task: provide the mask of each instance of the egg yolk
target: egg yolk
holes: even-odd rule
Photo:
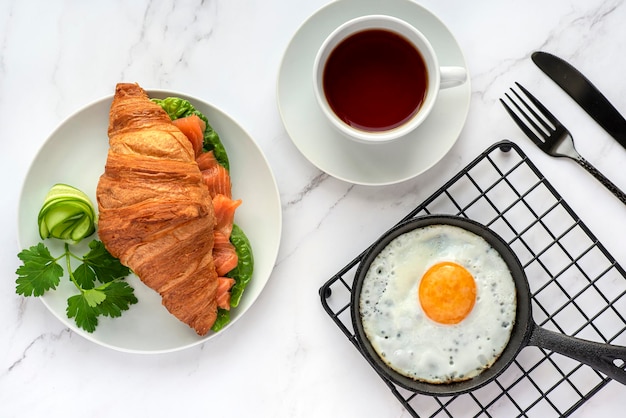
[[[461,265],[451,262],[442,262],[434,265],[426,271],[420,283],[418,293],[422,309],[429,318],[438,323],[450,325],[460,323],[472,311],[476,298],[476,283],[471,274]]]

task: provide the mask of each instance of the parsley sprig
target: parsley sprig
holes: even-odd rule
[[[98,324],[98,316],[118,317],[133,304],[137,303],[133,288],[123,279],[130,273],[129,269],[123,265],[107,251],[102,242],[94,240],[89,243],[89,252],[81,257],[72,252],[68,243],[64,245],[65,252],[57,257],[53,256],[45,245],[41,242],[19,253],[18,258],[24,263],[15,271],[18,276],[16,283],[16,292],[21,295],[28,296],[42,296],[47,290],[56,290],[65,271],[59,262],[64,259],[69,278],[80,293],[69,297],[66,311],[68,318],[74,318],[77,326],[88,332],[93,332]],[[72,271],[72,261],[79,261],[80,265]]]

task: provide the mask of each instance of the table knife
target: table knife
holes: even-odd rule
[[[603,128],[626,149],[626,120],[599,90],[581,73],[571,65],[562,59],[549,53],[539,51],[532,54],[532,61],[572,98]]]

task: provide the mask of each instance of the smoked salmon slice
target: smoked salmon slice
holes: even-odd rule
[[[182,118],[176,119],[172,121],[175,126],[188,138],[192,145],[197,158],[201,154],[204,140],[204,133],[206,126],[205,122],[196,115],[195,114]]]
[[[203,180],[209,190],[211,197],[213,197],[218,194],[222,194],[230,198],[232,197],[231,191],[232,189],[231,179],[228,170],[220,164],[215,157],[213,151],[201,153],[196,159],[196,162],[203,175]]]
[[[238,256],[235,248],[230,241],[230,237],[218,231],[214,231],[214,240],[213,257],[216,270],[219,277],[223,276],[236,267],[238,262]]]
[[[236,209],[241,205],[242,201],[241,199],[233,200],[222,194],[218,194],[212,199],[216,218],[215,231],[218,231],[230,239]]]
[[[221,308],[226,310],[230,310],[230,303],[231,295],[230,291],[235,283],[235,279],[230,278],[226,277],[218,277],[218,285],[216,295],[216,299],[218,308]]]
[[[232,188],[230,176],[227,170],[221,165],[217,164],[211,168],[203,170],[202,171],[203,180],[207,187],[211,196],[214,197],[221,194],[229,198],[233,197],[231,193]]]
[[[213,151],[204,152],[203,148],[206,125],[204,121],[196,115],[192,115],[176,119],[171,122],[187,137],[193,148],[196,162],[213,203],[216,223],[213,233],[214,239],[212,254],[217,277],[216,303],[218,308],[230,311],[231,289],[237,281],[224,275],[237,267],[239,259],[235,246],[230,242],[236,208],[241,205],[242,200],[232,200],[232,185],[230,175],[227,169],[218,162]]]
[[[215,156],[213,150],[201,153],[200,155],[196,157],[196,162],[198,166],[201,171],[205,170],[210,169],[219,164]]]

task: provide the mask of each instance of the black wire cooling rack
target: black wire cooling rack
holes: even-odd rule
[[[626,345],[626,320],[620,312],[626,312],[626,273],[517,145],[509,141],[502,141],[493,145],[405,217],[402,221],[425,214],[450,214],[467,217],[486,225],[506,240],[516,253],[528,277],[532,295],[533,318],[544,328],[594,341]],[[564,356],[535,347],[525,347],[513,363],[496,380],[472,392],[456,396],[434,397],[414,393],[396,385],[380,374],[395,396],[414,417],[509,417],[518,416],[546,418],[568,416],[611,380],[590,368]],[[358,264],[366,250],[343,268],[321,287],[319,292],[324,309],[353,345],[360,351],[352,326],[349,307],[351,287]]]

